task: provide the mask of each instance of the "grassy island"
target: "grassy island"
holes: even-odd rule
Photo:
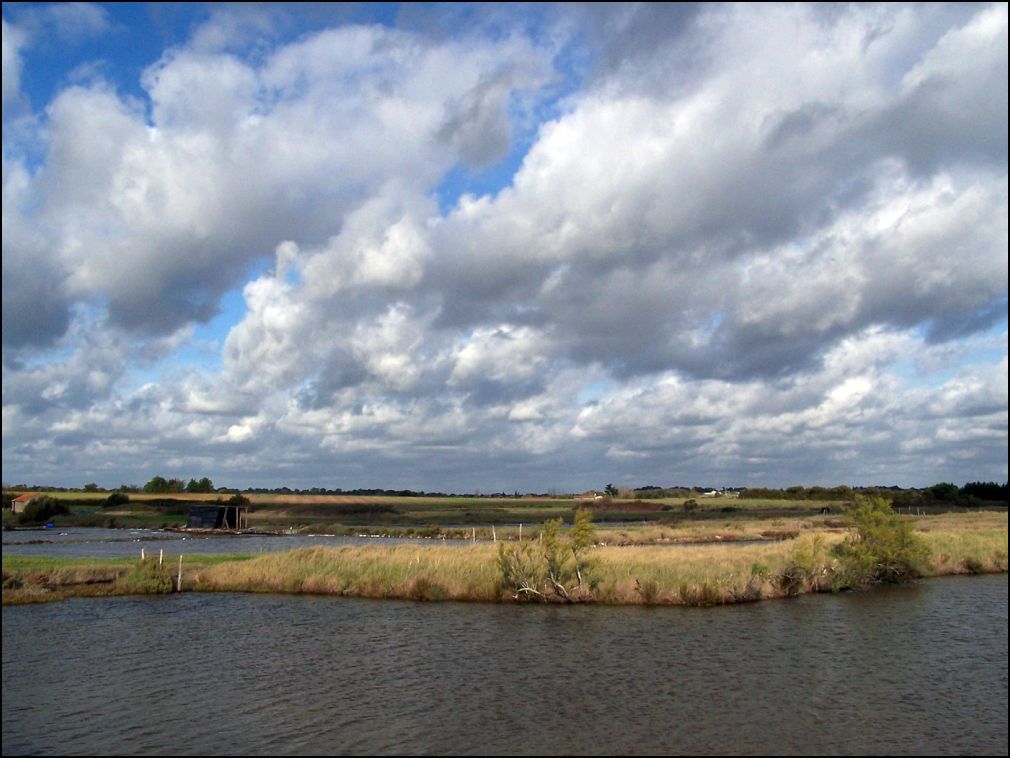
[[[1007,510],[900,515],[887,511],[868,509],[859,525],[854,516],[736,521],[731,518],[679,525],[599,528],[586,532],[584,546],[576,549],[576,528],[559,532],[560,522],[526,530],[520,543],[512,531],[495,531],[497,542],[477,541],[470,544],[417,544],[317,547],[260,555],[184,556],[180,591],[305,593],[356,597],[499,602],[588,602],[616,604],[716,605],[862,587],[873,583],[953,574],[1005,572],[1007,568]],[[74,597],[178,591],[178,555],[164,561],[62,559],[3,556],[3,603],[26,603]]]

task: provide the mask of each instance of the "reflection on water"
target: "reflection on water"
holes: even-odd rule
[[[204,595],[86,600],[3,609],[3,753],[367,754],[888,753],[1007,753],[1007,576],[935,579],[903,588],[709,609],[558,607],[355,600],[290,596]]]

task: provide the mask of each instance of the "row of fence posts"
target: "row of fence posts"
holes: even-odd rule
[[[176,591],[181,593],[182,583],[182,565],[183,557],[180,553],[179,560],[178,571],[176,581]],[[159,551],[159,566],[163,565],[164,561],[164,553],[163,549]],[[140,548],[140,558],[142,562],[146,560],[144,547]],[[497,542],[496,530],[494,525],[492,525],[492,536],[493,542]],[[476,530],[474,526],[472,529],[472,542],[476,544]],[[522,542],[522,536],[523,524],[519,523],[519,541]]]
[[[519,522],[519,528],[518,541],[521,542],[522,540],[523,524]],[[494,525],[492,525],[492,538],[493,542],[497,542],[496,530]],[[472,527],[472,542],[476,544],[476,531],[475,527]],[[542,543],[542,532],[540,536],[540,540]]]

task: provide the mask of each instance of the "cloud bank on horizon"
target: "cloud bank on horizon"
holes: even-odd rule
[[[3,9],[3,481],[116,486],[154,475],[207,476],[233,486],[393,487],[451,491],[577,489],[617,484],[927,484],[1007,478],[1007,5],[996,5],[410,6],[200,6],[186,10],[157,6],[18,4]]]

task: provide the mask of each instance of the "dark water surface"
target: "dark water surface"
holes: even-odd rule
[[[812,753],[1007,754],[1007,575],[937,579],[901,588],[709,609],[558,607],[355,600],[318,597],[224,594],[67,601],[46,605],[3,608],[3,753],[144,754],[445,754]]]

